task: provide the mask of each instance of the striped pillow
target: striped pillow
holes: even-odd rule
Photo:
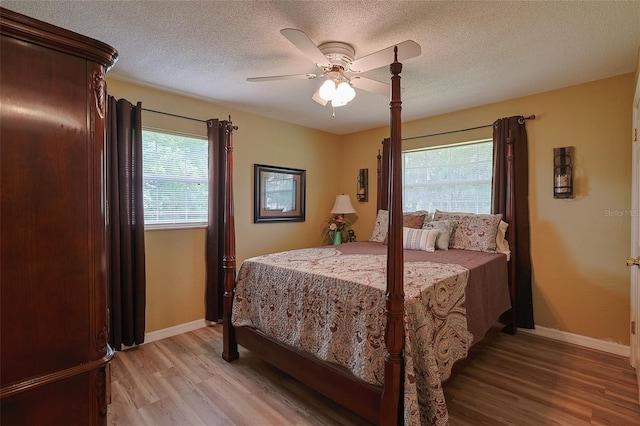
[[[403,247],[406,249],[417,250],[421,250],[429,252],[435,252],[435,244],[440,231],[439,229],[418,229],[403,227]]]

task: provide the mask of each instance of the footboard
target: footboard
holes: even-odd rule
[[[297,349],[283,344],[249,327],[237,327],[234,332],[238,344],[258,355],[267,362],[341,405],[350,410],[372,423],[376,424],[380,423],[380,405],[382,389],[357,379],[349,372],[335,365],[324,362]]]

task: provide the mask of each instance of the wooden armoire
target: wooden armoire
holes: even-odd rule
[[[104,74],[117,60],[117,51],[104,43],[0,8],[0,236],[0,425],[85,425],[106,424],[107,402],[107,366],[113,354],[107,343],[107,312],[105,228],[105,121],[106,95]]]

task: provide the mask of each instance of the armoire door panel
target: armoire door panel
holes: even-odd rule
[[[1,49],[3,67],[2,98],[20,107],[2,116],[3,123],[10,121],[10,126],[2,126],[1,166],[2,182],[2,199],[0,216],[3,238],[12,249],[2,251],[2,298],[0,316],[2,323],[18,323],[20,327],[2,328],[1,347],[13,349],[2,355],[1,375],[5,384],[19,379],[71,367],[88,361],[87,342],[89,338],[88,314],[89,278],[87,257],[91,252],[88,245],[88,219],[89,213],[87,180],[89,171],[86,108],[86,84],[77,84],[87,80],[84,61],[74,57],[61,59],[59,53],[3,37]],[[47,70],[48,79],[39,78],[43,70]],[[42,98],[51,100],[43,106]]]

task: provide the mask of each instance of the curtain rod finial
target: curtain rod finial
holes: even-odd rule
[[[518,118],[518,122],[519,124],[523,124],[527,121],[525,120],[535,120],[536,118],[536,116],[535,115],[531,115],[527,117],[523,116],[521,116]]]

